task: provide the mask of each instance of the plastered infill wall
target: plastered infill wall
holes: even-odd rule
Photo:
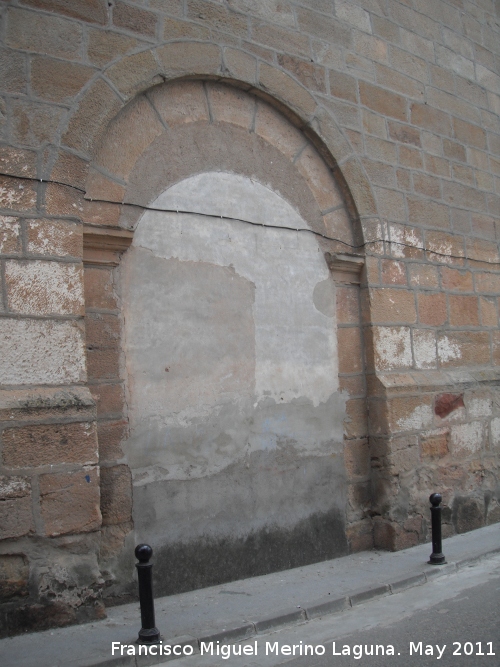
[[[97,570],[97,557],[111,558],[131,530],[130,471],[121,461],[120,442],[129,435],[123,409],[124,383],[116,348],[120,308],[110,269],[132,241],[124,232],[138,222],[132,208],[87,200],[83,194],[90,186],[89,168],[109,124],[131,99],[167,80],[188,76],[229,79],[278,107],[320,151],[341,187],[351,218],[359,218],[359,243],[365,243],[367,289],[363,298],[373,480],[370,488],[366,441],[355,436],[367,432],[361,376],[341,374],[340,386],[349,390],[345,428],[351,440],[344,450],[346,471],[356,482],[348,492],[348,532],[351,549],[368,544],[373,530],[376,545],[398,549],[428,538],[428,493],[442,490],[450,533],[498,520],[498,328],[499,258],[498,254],[500,127],[498,8],[492,0],[375,0],[261,3],[201,0],[100,1],[21,0],[1,3],[2,94],[0,99],[2,344],[1,377],[6,428],[2,431],[2,507],[10,509],[1,522],[2,536],[3,626],[7,632],[82,619],[90,612],[109,573]],[[354,290],[337,290],[338,335],[360,315]],[[101,197],[122,203],[127,181],[116,172]],[[82,320],[82,225],[93,225],[85,234],[88,264],[85,274],[86,325]],[[151,141],[146,123],[137,137],[144,150]],[[115,503],[117,485],[130,495],[127,503]],[[83,515],[73,510],[80,492],[85,498]],[[102,465],[97,466],[95,423]],[[105,335],[101,348],[91,341]]]

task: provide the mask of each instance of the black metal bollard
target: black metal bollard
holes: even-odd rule
[[[137,642],[143,644],[149,644],[158,643],[160,639],[160,635],[159,631],[155,626],[155,620],[154,603],[152,583],[152,570],[153,564],[149,562],[153,552],[152,548],[146,544],[139,544],[135,550],[135,555],[139,562],[135,564],[138,572],[139,595],[142,627],[139,633]]]
[[[442,496],[438,493],[431,494],[429,499],[432,506],[430,507],[431,515],[432,539],[432,546],[433,550],[430,556],[428,564],[439,565],[446,563],[446,559],[442,551],[441,513],[442,509],[439,505],[442,501]]]

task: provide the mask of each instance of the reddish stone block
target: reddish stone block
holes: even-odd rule
[[[20,537],[28,534],[34,532],[34,523],[32,509],[31,484],[27,478],[14,476],[0,476],[0,540]]]
[[[95,423],[82,422],[69,424],[36,425],[5,429],[2,438],[2,454],[3,464],[9,468],[35,467],[61,463],[78,463],[85,465],[97,462],[97,441]]]
[[[132,505],[132,483],[130,469],[125,464],[112,467],[105,467],[101,468],[101,508],[103,525],[119,524],[131,521]]]
[[[479,319],[478,298],[474,296],[470,296],[448,295],[449,307],[449,317],[450,325],[455,326],[479,326]]]
[[[40,507],[41,517],[44,523],[45,534],[51,537],[68,534],[74,534],[94,531],[99,529],[101,525],[101,515],[99,507],[99,470],[95,467],[86,467],[79,471],[71,473],[61,473],[41,475],[39,479],[40,487]]]

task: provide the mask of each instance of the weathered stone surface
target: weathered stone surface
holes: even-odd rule
[[[132,510],[132,482],[130,469],[125,464],[112,467],[101,467],[101,508],[103,525],[112,525],[130,522]]]
[[[0,378],[2,383],[9,385],[38,384],[59,384],[79,382],[85,379],[85,358],[83,332],[77,322],[31,320],[17,320],[3,318],[0,322],[0,342],[3,352],[0,362]]]
[[[29,572],[29,565],[27,557],[22,554],[5,554],[0,556],[0,602],[5,602],[10,600],[24,597],[28,595]]]
[[[34,524],[32,510],[31,487],[30,481],[27,478],[15,476],[10,477],[4,476],[0,476],[0,539],[16,538],[30,533],[34,531]]]
[[[2,460],[4,465],[9,468],[35,467],[61,463],[79,463],[83,465],[88,465],[97,462],[97,442],[95,424],[86,422],[81,423],[52,425],[35,425],[3,430],[2,443]]]
[[[56,262],[34,261],[13,261],[6,262],[5,279],[9,309],[13,312],[25,315],[83,315],[83,274],[81,265]]]
[[[99,507],[99,470],[95,467],[86,466],[80,471],[72,473],[65,473],[45,474],[40,476],[40,509],[46,535],[53,537],[60,535],[87,532],[98,530],[101,524],[101,515]]]

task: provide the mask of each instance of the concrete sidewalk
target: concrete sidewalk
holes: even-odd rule
[[[500,551],[500,523],[444,540],[443,549],[448,564],[440,566],[426,565],[432,548],[429,543],[398,552],[370,551],[295,569],[162,598],[156,600],[156,624],[166,642],[189,643],[198,652],[199,641],[228,641],[233,643],[245,638],[342,610],[381,595],[388,595],[416,585],[427,585],[435,578],[472,564],[479,559]],[[0,664],[4,667],[115,667],[158,664],[166,661],[165,657],[112,656],[111,643],[134,644],[140,626],[140,616],[138,602],[108,609],[108,617],[103,621],[0,640]]]

